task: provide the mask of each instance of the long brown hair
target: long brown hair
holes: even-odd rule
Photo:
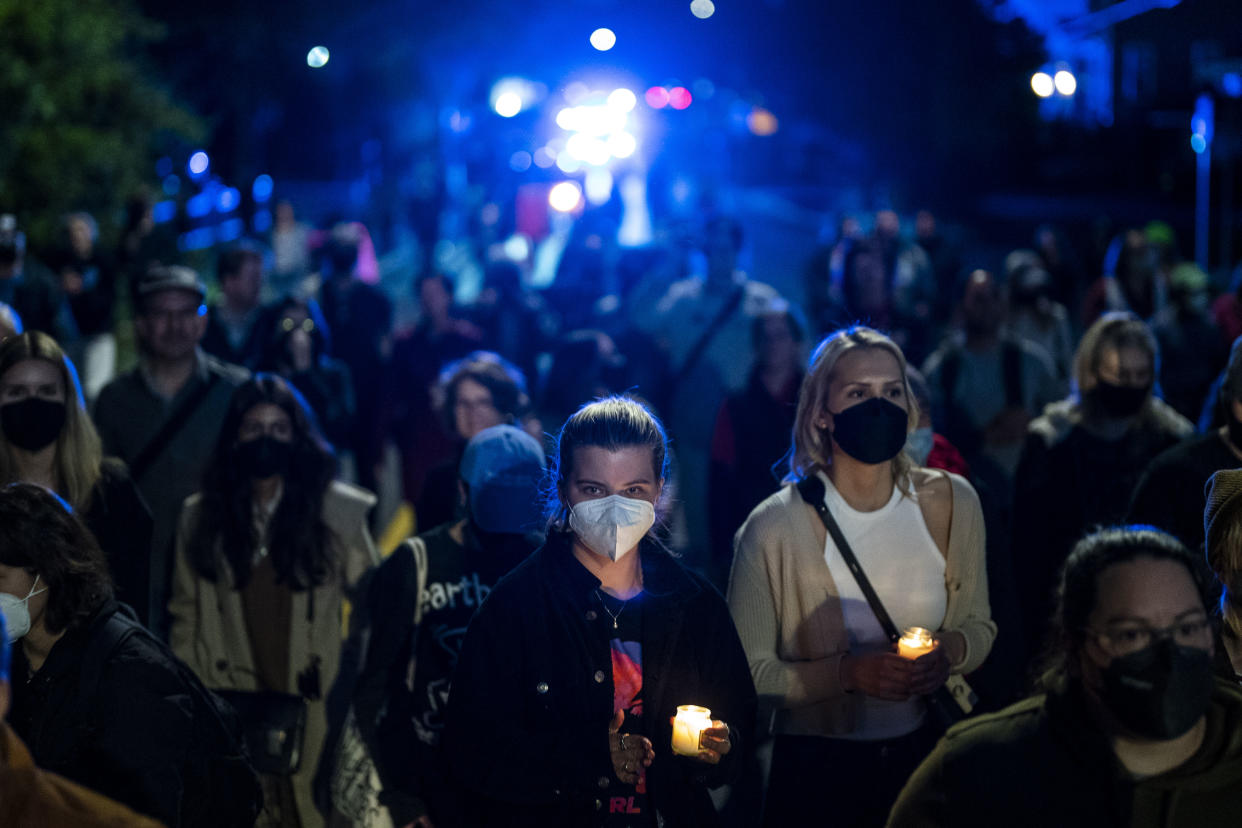
[[[52,337],[40,331],[29,331],[4,341],[0,348],[0,378],[18,363],[33,359],[43,360],[56,367],[65,392],[66,417],[64,426],[57,438],[54,463],[57,491],[76,509],[83,509],[89,504],[93,490],[101,475],[102,449],[100,438],[86,410],[76,370],[70,360]],[[17,481],[19,474],[12,447],[0,430],[0,485]]]

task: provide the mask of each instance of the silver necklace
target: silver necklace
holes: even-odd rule
[[[600,601],[601,606],[609,617],[612,619],[614,631],[619,628],[618,619],[628,605],[630,599],[622,601],[620,609],[614,614],[609,608],[602,593],[597,587],[596,591]]]

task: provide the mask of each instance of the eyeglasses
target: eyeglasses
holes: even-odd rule
[[[1114,656],[1123,656],[1144,650],[1158,640],[1171,639],[1179,646],[1203,648],[1206,642],[1206,633],[1210,625],[1207,617],[1193,617],[1162,628],[1154,628],[1142,623],[1124,622],[1110,625],[1102,629],[1087,629],[1086,632],[1096,637],[1104,648]]]
[[[312,319],[305,319],[298,323],[292,318],[285,317],[281,321],[281,327],[284,332],[292,332],[297,327],[307,333],[311,333],[316,327]]]

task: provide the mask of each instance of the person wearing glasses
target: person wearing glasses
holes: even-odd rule
[[[1046,668],[1039,680],[1041,692],[998,713],[961,723],[950,730],[910,779],[890,815],[889,828],[920,826],[1049,826],[1153,825],[1206,827],[1236,825],[1242,797],[1242,690],[1213,674],[1214,643],[1206,596],[1210,590],[1194,555],[1173,536],[1146,526],[1103,529],[1080,540],[1062,568]]]

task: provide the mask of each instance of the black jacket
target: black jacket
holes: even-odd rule
[[[122,608],[109,599],[84,626],[67,632],[53,647],[42,667],[32,676],[21,646],[14,648],[12,670],[12,707],[8,721],[29,749],[37,765],[105,795],[173,828],[182,824],[182,795],[188,781],[180,776],[186,754],[193,748],[193,720],[186,701],[187,691],[170,654],[143,635],[130,638],[104,663],[93,693],[86,695],[80,669],[108,619]]]
[[[572,557],[569,534],[557,533],[538,551],[498,583],[470,625],[455,674],[443,740],[449,760],[460,781],[483,797],[476,824],[490,826],[589,826],[602,824],[607,800],[621,784],[614,776],[608,745],[608,724],[613,712],[613,683],[606,614],[596,612],[592,596],[600,582]],[[643,618],[643,734],[653,742],[657,756],[646,774],[649,800],[669,828],[710,825],[718,822],[706,789],[735,780],[754,732],[756,697],[747,661],[723,598],[707,582],[687,570],[649,541],[640,547],[647,600]],[[671,753],[671,718],[680,704],[702,704],[730,726],[733,748],[717,767]]]

